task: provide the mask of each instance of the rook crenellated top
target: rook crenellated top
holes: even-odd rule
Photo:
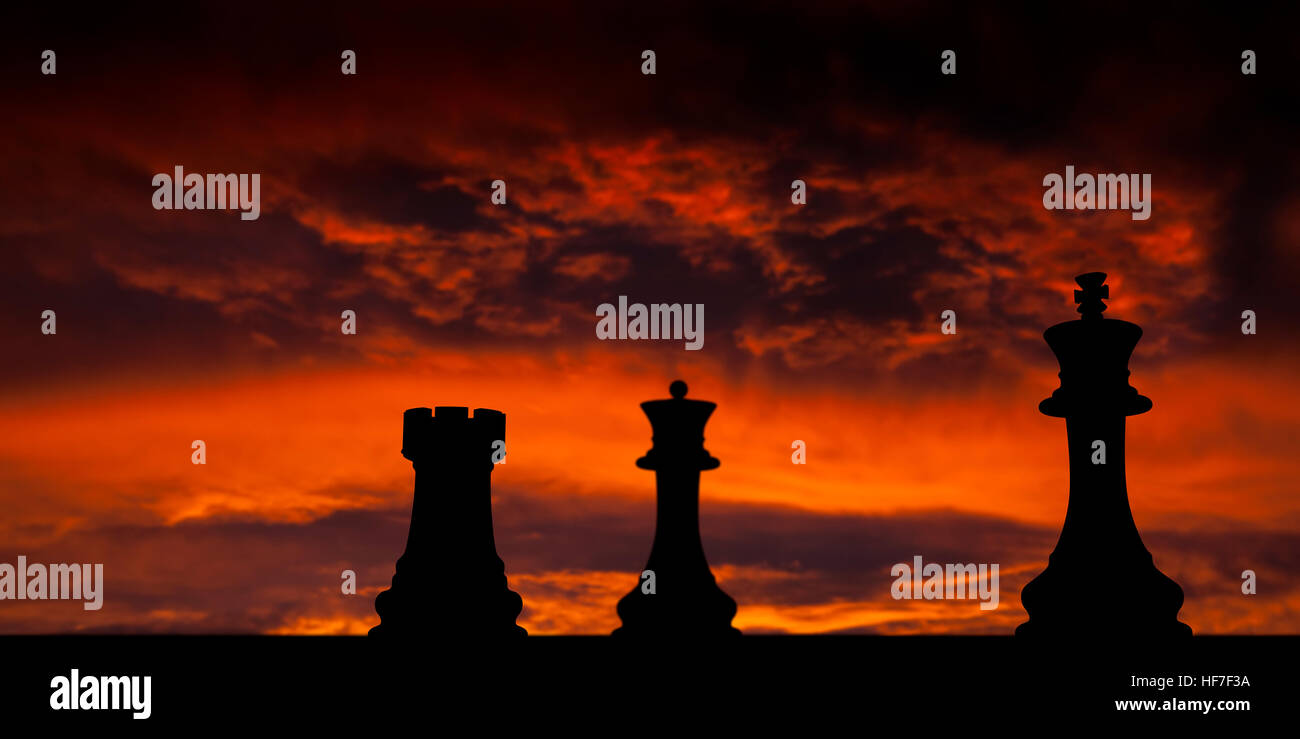
[[[430,458],[443,451],[459,454],[468,450],[472,455],[482,450],[482,458],[490,467],[493,441],[504,441],[505,429],[505,413],[490,409],[476,408],[471,418],[468,407],[440,406],[435,411],[425,407],[407,409],[404,413],[402,456],[413,462]]]

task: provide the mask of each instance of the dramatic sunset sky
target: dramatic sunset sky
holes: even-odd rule
[[[447,404],[504,411],[510,460],[492,475],[497,544],[530,634],[606,633],[618,625],[615,601],[636,584],[654,533],[654,477],[633,464],[650,447],[650,427],[638,406],[681,377],[695,398],[717,402],[705,443],[722,467],[702,474],[702,534],[708,558],[746,633],[1009,633],[1025,618],[1018,592],[1046,563],[1064,517],[1068,482],[1065,424],[1036,410],[1060,382],[1042,330],[1075,317],[1072,277],[1091,270],[1109,272],[1110,316],[1143,326],[1130,380],[1155,408],[1128,421],[1128,482],[1134,516],[1158,567],[1186,591],[1181,618],[1198,633],[1300,632],[1300,398],[1296,334],[1300,245],[1299,73],[1290,21],[1203,13],[1059,10],[978,15],[915,2],[847,10],[813,1],[796,13],[752,2],[702,11],[698,3],[549,4],[547,13],[506,5],[478,12],[381,10],[368,3],[236,10],[92,11],[5,19],[0,134],[0,562],[104,562],[104,609],[87,613],[78,602],[0,602],[0,632],[361,633],[378,622],[372,607],[405,543],[414,475],[399,453],[403,409]],[[262,217],[244,222],[235,211],[154,211],[151,178],[178,165],[193,173],[261,173]],[[597,341],[595,308],[622,295],[632,302],[704,303],[704,350],[686,352],[681,341]],[[1042,178],[1071,164],[1083,171],[1152,174],[1153,213],[1045,211]],[[889,567],[917,555],[936,563],[1000,563],[1001,603],[893,601]],[[1090,583],[1099,619],[1122,609],[1105,586],[1126,573],[1101,572]],[[939,75],[942,50],[957,51],[958,76]],[[357,76],[340,75],[341,50],[357,50]],[[1258,52],[1259,75],[1240,74],[1242,49]],[[40,75],[41,50],[57,51],[57,76]],[[807,206],[790,204],[793,179],[809,183]],[[489,203],[492,180],[507,181],[508,205]],[[340,312],[357,311],[357,335],[340,334]],[[358,595],[339,592],[343,569],[358,573]],[[656,50],[657,75],[640,74],[642,49]],[[940,334],[940,313],[957,311],[958,334]],[[790,464],[792,440],[807,442],[807,465]],[[1244,569],[1258,573],[1258,595],[1240,593]],[[208,464],[191,465],[192,440],[206,441]],[[1244,309],[1258,313],[1258,335],[1241,334]],[[41,335],[44,309],[57,311],[57,335]]]

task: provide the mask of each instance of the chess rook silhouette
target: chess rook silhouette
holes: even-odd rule
[[[1016,629],[1017,636],[1064,638],[1139,638],[1191,636],[1191,628],[1176,619],[1185,597],[1180,586],[1157,569],[1138,532],[1129,504],[1125,471],[1125,418],[1150,411],[1153,403],[1128,384],[1128,362],[1143,332],[1137,324],[1102,317],[1109,294],[1105,273],[1095,272],[1076,276],[1075,298],[1081,318],[1049,327],[1043,335],[1059,361],[1061,386],[1039,404],[1040,413],[1066,419],[1070,477],[1069,500],[1063,529],[1047,568],[1022,589],[1021,599],[1030,619]],[[1104,463],[1095,463],[1097,441],[1104,444]]]
[[[404,411],[402,456],[411,461],[416,475],[411,523],[405,552],[397,561],[391,588],[377,595],[375,607],[382,622],[370,630],[370,636],[410,639],[450,634],[472,638],[499,638],[524,636],[527,632],[515,622],[522,609],[521,596],[509,590],[503,562],[496,552],[491,505],[494,442],[505,438],[505,415],[497,410],[478,408],[470,418],[466,407],[436,407],[436,414],[423,407]]]
[[[1143,331],[1136,324],[1102,317],[1110,293],[1102,272],[1076,276],[1079,319],[1048,327],[1043,335],[1059,361],[1061,386],[1038,406],[1043,414],[1066,419],[1070,480],[1068,508],[1060,537],[1046,569],[1024,587],[1020,597],[1030,619],[1014,631],[1022,638],[1159,638],[1191,636],[1191,629],[1176,619],[1184,599],[1180,586],[1157,569],[1138,532],[1129,504],[1125,475],[1125,418],[1150,411],[1153,403],[1128,384],[1128,362]],[[491,510],[492,442],[504,439],[505,415],[494,410],[438,407],[434,416],[427,407],[405,411],[402,455],[411,461],[416,474],[411,524],[405,552],[397,562],[391,588],[375,599],[381,623],[370,631],[371,636],[411,638],[438,634],[503,639],[526,635],[515,622],[522,609],[521,597],[508,589],[503,563],[496,551]],[[737,603],[719,587],[705,557],[699,522],[701,472],[721,465],[704,447],[704,428],[717,404],[686,398],[688,386],[679,379],[670,385],[670,398],[640,404],[652,427],[652,447],[635,465],[655,472],[657,497],[655,534],[644,569],[654,572],[655,588],[644,588],[641,579],[616,605],[622,625],[612,632],[617,637],[713,638],[739,636],[732,624]],[[1104,461],[1097,455],[1098,443],[1104,444]]]

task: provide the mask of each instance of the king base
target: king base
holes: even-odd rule
[[[1149,553],[1143,552],[1140,556],[1122,559],[1085,559],[1081,562],[1066,562],[1054,554],[1046,570],[1024,587],[1020,598],[1031,619],[1015,630],[1018,637],[1120,641],[1191,637],[1192,629],[1176,619],[1183,602],[1183,592],[1175,582],[1156,569]]]

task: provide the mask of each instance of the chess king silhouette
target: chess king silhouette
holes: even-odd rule
[[[1061,386],[1038,407],[1043,414],[1066,419],[1070,473],[1069,503],[1061,535],[1046,569],[1024,587],[1020,597],[1030,619],[1015,630],[1020,637],[1131,639],[1191,636],[1191,629],[1176,619],[1184,598],[1181,588],[1156,568],[1138,533],[1129,505],[1125,476],[1125,417],[1145,413],[1153,403],[1128,384],[1128,361],[1143,331],[1136,324],[1102,317],[1109,291],[1103,272],[1078,275],[1075,296],[1081,318],[1049,327],[1043,335],[1059,361]],[[1093,463],[1099,459],[1095,442],[1105,443],[1104,463]]]
[[[623,625],[612,633],[616,636],[694,638],[720,636],[737,636],[741,633],[730,625],[737,609],[735,601],[719,588],[706,560],[699,530],[699,484],[701,471],[716,469],[721,463],[703,448],[703,429],[717,404],[710,402],[686,399],[687,385],[678,379],[669,386],[671,399],[644,402],[640,405],[653,427],[652,448],[635,463],[639,468],[655,471],[657,490],[656,528],[650,555],[644,569],[654,572],[655,590],[649,593],[642,581],[616,605]]]
[[[505,415],[492,409],[475,409],[472,419],[465,407],[438,407],[434,416],[428,407],[405,410],[402,455],[413,463],[415,487],[410,528],[405,552],[397,561],[391,588],[377,595],[375,607],[382,622],[369,631],[371,636],[410,640],[418,638],[492,639],[525,635],[526,631],[514,623],[522,608],[521,597],[508,589],[503,563],[495,549],[491,504],[494,441],[504,441]]]

